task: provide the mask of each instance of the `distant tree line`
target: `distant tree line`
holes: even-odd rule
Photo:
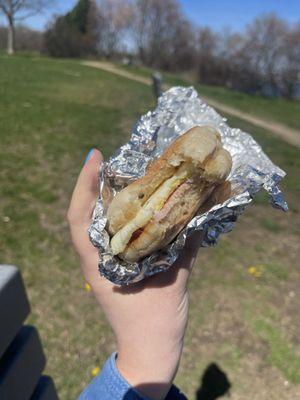
[[[44,45],[44,36],[43,32],[37,31],[29,28],[23,25],[18,24],[14,28],[14,33],[15,43],[14,50],[18,51],[35,52],[39,53],[43,51]],[[7,49],[7,40],[8,32],[7,27],[0,26],[0,49]]]
[[[264,15],[254,20],[240,34],[226,29],[218,33],[207,27],[198,27],[192,24],[183,13],[178,0],[79,0],[73,9],[65,15],[56,16],[49,25],[44,35],[43,50],[53,57],[105,57],[109,59],[127,57],[150,67],[175,72],[189,72],[201,83],[224,86],[238,90],[254,93],[267,93],[271,95],[281,95],[292,98],[300,84],[300,24],[292,26],[274,14]]]
[[[54,5],[56,0],[0,0],[0,16],[3,15],[7,23],[6,28],[6,48],[8,54],[14,54],[16,48],[15,44],[16,34],[16,23],[17,23],[29,17],[40,13],[43,9],[47,8],[49,9]],[[21,31],[19,26],[18,32]],[[25,32],[28,33],[29,29]],[[0,32],[3,33],[3,30]]]

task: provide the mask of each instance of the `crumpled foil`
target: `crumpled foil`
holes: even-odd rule
[[[285,172],[273,164],[250,134],[244,132],[239,129],[232,129],[226,124],[226,120],[200,98],[194,88],[173,87],[160,97],[156,109],[147,113],[141,117],[134,128],[129,142],[120,148],[108,161],[103,163],[100,172],[100,194],[93,215],[93,221],[89,229],[90,240],[99,250],[99,273],[115,284],[124,285],[139,281],[148,276],[167,270],[177,259],[183,247],[188,236],[195,231],[201,231],[201,246],[205,247],[216,244],[221,234],[232,230],[238,217],[252,200],[254,194],[263,188],[268,192],[271,206],[287,211],[288,207],[278,186],[281,179],[285,176]],[[111,238],[105,228],[107,220],[106,213],[110,198],[131,182],[144,175],[148,162],[162,153],[165,148],[178,136],[197,125],[209,125],[215,127],[221,134],[223,145],[231,154],[233,161],[232,171],[229,177],[234,195],[226,201],[213,207],[202,215],[195,215],[174,241],[163,249],[152,254],[139,262],[133,263],[126,262],[111,254],[109,243]]]

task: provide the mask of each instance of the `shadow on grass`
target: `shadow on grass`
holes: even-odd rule
[[[228,379],[226,373],[220,369],[216,363],[211,363],[206,369],[202,377],[201,384],[199,388],[196,393],[196,400],[214,400],[226,394],[229,394],[229,390],[231,386],[231,384]]]
[[[229,395],[229,391],[231,384],[228,379],[226,373],[220,369],[216,363],[211,363],[206,369],[201,379],[201,383],[196,393],[196,400],[214,400],[224,395]],[[138,394],[149,393],[154,396],[158,389],[160,390],[164,389],[166,384],[162,383],[146,383],[144,384],[140,384],[134,387],[134,389],[129,389],[123,397],[123,400],[131,400],[140,398]],[[173,385],[164,400],[188,400],[186,396],[175,386]]]

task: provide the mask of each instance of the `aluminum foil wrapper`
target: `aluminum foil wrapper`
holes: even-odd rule
[[[89,235],[92,242],[99,250],[99,273],[117,285],[125,285],[142,280],[146,277],[166,270],[175,262],[189,235],[196,231],[201,231],[201,246],[205,247],[216,244],[221,234],[231,231],[238,217],[252,200],[253,196],[262,188],[268,192],[271,206],[287,211],[287,205],[279,188],[279,183],[286,173],[274,165],[251,135],[240,130],[231,128],[226,123],[226,119],[222,117],[211,107],[206,104],[192,87],[173,87],[160,97],[156,109],[142,116],[133,129],[129,142],[120,148],[107,162],[103,163],[100,172],[100,195],[94,211],[92,224],[89,229]],[[165,148],[177,137],[196,125],[209,125],[215,127],[221,134],[223,145],[231,154],[233,161],[233,167],[229,177],[234,195],[226,201],[213,207],[202,215],[196,215],[187,225],[170,245],[138,262],[134,263],[128,263],[111,254],[110,247],[110,237],[105,228],[107,220],[106,213],[109,201],[116,193],[131,182],[144,175],[148,162],[162,153]]]

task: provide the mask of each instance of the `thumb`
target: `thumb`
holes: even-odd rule
[[[98,150],[94,149],[90,153],[80,173],[73,193],[68,212],[68,218],[72,240],[76,251],[80,258],[82,268],[86,281],[92,286],[93,290],[106,287],[111,287],[112,284],[104,278],[100,277],[98,270],[98,265],[99,257],[97,248],[93,246],[88,236],[87,230],[91,223],[93,210],[99,195],[99,169],[103,160],[102,153]]]

